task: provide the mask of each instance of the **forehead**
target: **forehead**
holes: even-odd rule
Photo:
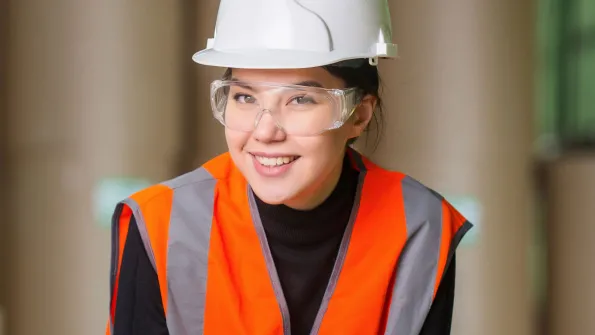
[[[232,77],[241,81],[264,82],[270,82],[286,84],[292,84],[309,81],[318,82],[323,88],[344,88],[344,84],[343,80],[332,75],[322,67],[315,67],[317,68],[295,69],[232,69]]]

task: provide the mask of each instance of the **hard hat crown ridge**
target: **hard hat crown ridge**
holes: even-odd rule
[[[379,58],[395,58],[397,53],[396,45],[392,43],[392,31],[387,0],[221,0],[215,28],[214,37],[208,40],[206,48],[194,54],[193,59],[197,63],[210,66],[244,68],[303,68],[329,65],[343,60],[369,58],[374,66]]]

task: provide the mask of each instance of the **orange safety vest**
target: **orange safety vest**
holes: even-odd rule
[[[270,335],[290,335],[288,310],[250,187],[227,153],[208,162],[197,170],[139,192],[122,201],[117,207],[113,219],[113,241],[111,283],[111,308],[107,334],[112,333],[122,255],[131,216],[135,217],[146,251],[157,274],[169,332],[173,335],[199,334]],[[345,231],[331,276],[311,334],[327,335],[370,334],[405,335],[419,334],[446,268],[460,240],[472,225],[448,203],[436,193],[404,174],[384,170],[350,148],[348,153],[360,174],[358,190],[350,221]]]

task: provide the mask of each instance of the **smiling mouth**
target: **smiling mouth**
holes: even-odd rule
[[[268,167],[274,167],[281,166],[289,164],[293,162],[301,156],[285,156],[271,157],[267,157],[255,155],[252,156],[262,165]]]

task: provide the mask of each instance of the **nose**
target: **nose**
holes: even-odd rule
[[[255,126],[254,130],[252,134],[253,138],[258,141],[267,143],[270,142],[277,142],[285,140],[286,135],[281,126],[277,122],[273,116],[270,110],[264,108],[256,117],[255,122]]]

